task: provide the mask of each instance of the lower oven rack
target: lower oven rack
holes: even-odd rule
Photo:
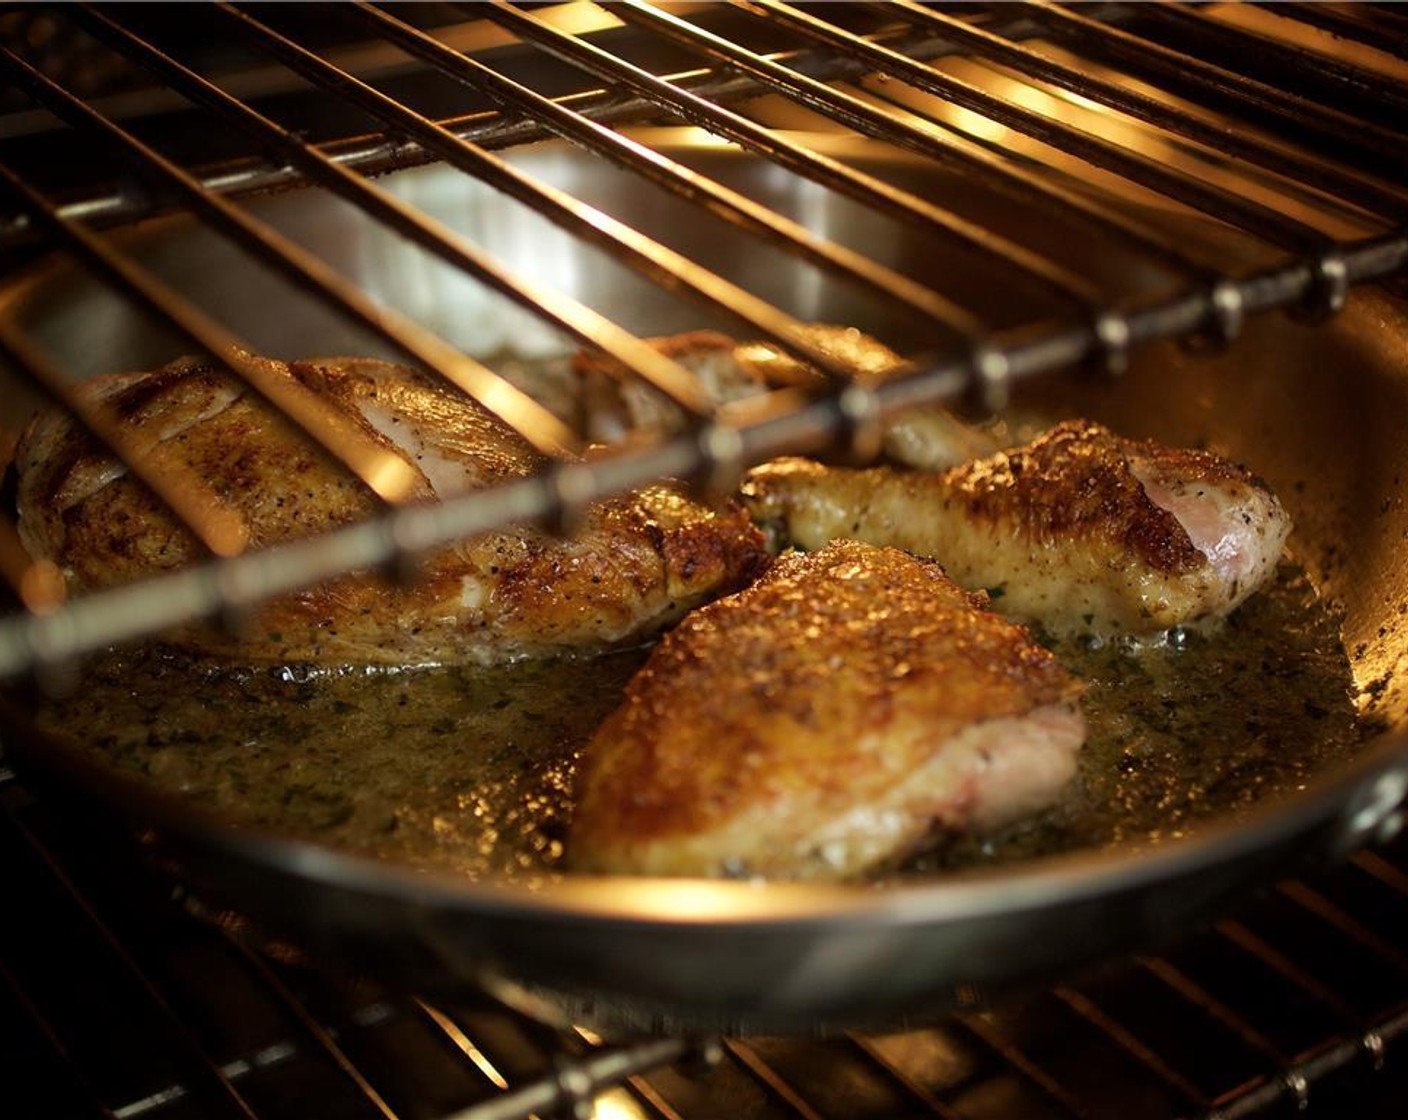
[[[445,1120],[524,1120],[533,1115],[662,1120],[839,1116],[964,1118],[1159,1117],[1210,1120],[1280,1116],[1397,1117],[1408,1094],[1408,1068],[1401,1053],[1408,1009],[1408,840],[1366,850],[1343,867],[1280,884],[1252,905],[1191,940],[987,1007],[974,991],[969,1009],[892,1032],[823,1038],[615,1039],[547,1026],[486,995],[462,992],[451,1001],[384,989],[258,939],[234,918],[209,912],[122,847],[95,843],[92,823],[24,788],[8,771],[0,771],[0,859],[12,908],[0,929],[0,1058],[7,1117],[292,1120],[298,1117]]]

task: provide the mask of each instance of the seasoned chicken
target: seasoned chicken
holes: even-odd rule
[[[568,852],[574,868],[598,872],[689,876],[848,877],[899,858],[936,833],[991,829],[1046,806],[1073,775],[1085,728],[1077,703],[1082,686],[1020,627],[983,609],[983,597],[963,591],[930,562],[855,542],[836,542],[814,553],[785,555],[754,586],[693,613],[663,639],[584,751]]]
[[[718,406],[781,387],[819,387],[823,381],[819,373],[765,342],[739,342],[715,331],[697,331],[649,340],[659,349],[698,376],[710,400]],[[636,430],[679,431],[683,425],[684,415],[656,389],[628,377],[612,364],[581,354],[573,363],[583,382],[589,438],[611,443]],[[938,470],[999,450],[997,441],[980,429],[963,423],[942,406],[909,408],[885,424],[882,451],[893,462],[921,469]],[[874,386],[903,371],[905,360],[878,341],[853,328],[814,323],[805,329],[811,343],[850,369],[860,384]]]
[[[934,558],[963,587],[989,590],[997,610],[1062,633],[1147,634],[1222,617],[1241,603],[1273,574],[1291,528],[1290,519],[1270,489],[1247,471],[1211,453],[1122,439],[1095,423],[1068,420],[1023,447],[937,473],[833,469],[800,459],[778,460],[750,472],[742,491],[752,515],[788,543],[812,550],[835,538],[853,538]]]
[[[594,649],[645,639],[698,603],[746,583],[767,559],[761,535],[735,505],[707,509],[672,486],[660,485],[591,506],[578,533],[565,541],[529,527],[488,533],[431,553],[414,584],[395,584],[378,574],[356,573],[263,603],[240,639],[200,624],[163,637],[215,654],[249,660],[404,664],[506,660],[521,656]],[[183,360],[156,372],[96,380],[89,391],[110,402],[130,433],[161,445],[169,458],[193,472],[246,520],[250,547],[273,545],[361,520],[376,510],[375,497],[238,381],[197,361]],[[15,452],[20,532],[34,557],[55,561],[76,591],[111,586],[199,559],[200,545],[141,484],[83,434],[68,415],[53,410],[36,416]],[[424,501],[531,475],[543,465],[542,455],[484,409],[412,371],[376,360],[338,359],[269,366],[323,396],[409,471],[408,499]]]

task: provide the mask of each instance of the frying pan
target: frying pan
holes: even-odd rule
[[[1214,356],[1163,343],[1139,352],[1129,372],[1113,382],[1074,373],[1031,385],[1032,402],[1175,443],[1208,445],[1255,467],[1282,495],[1298,525],[1292,547],[1324,594],[1343,608],[1343,632],[1363,718],[1376,729],[1369,747],[1318,774],[1301,790],[1152,849],[1088,851],[874,887],[572,877],[544,885],[474,881],[373,860],[237,825],[103,768],[62,739],[14,730],[4,745],[27,772],[137,828],[209,905],[230,908],[320,957],[435,993],[480,984],[536,1013],[607,1026],[676,1030],[782,1030],[869,1026],[927,1017],[986,992],[1046,979],[1122,951],[1148,947],[1192,928],[1309,857],[1334,858],[1394,829],[1408,777],[1408,675],[1399,670],[1408,645],[1408,511],[1398,485],[1408,470],[1408,306],[1379,290],[1359,290],[1335,320],[1317,326],[1282,317],[1254,319],[1234,347]],[[561,354],[561,339],[311,192],[263,201],[260,214],[321,252],[377,296],[409,311],[473,353]],[[744,246],[699,220],[685,221],[648,188],[574,151],[549,145],[515,154],[528,168],[588,200],[608,205],[805,319],[856,324],[902,349],[923,349],[925,329],[784,259]],[[732,327],[646,284],[454,172],[431,168],[397,177],[393,188],[525,269],[647,335],[705,326]],[[271,354],[377,353],[377,345],[295,298],[204,230],[168,220],[123,236],[141,259]],[[959,254],[923,245],[858,209],[767,167],[680,135],[652,136],[711,175],[951,291],[959,274],[965,299],[996,319],[1020,322],[1060,311]],[[77,374],[154,366],[179,353],[178,345],[88,278],[53,263],[10,285],[1,307]],[[1082,262],[1071,231],[1021,227],[1022,217],[964,184],[893,154],[849,151],[848,155],[1030,242],[1067,237],[1074,262],[1128,300],[1155,295],[1169,278],[1110,253]],[[1256,261],[1231,233],[1189,222],[1187,237],[1232,271]]]

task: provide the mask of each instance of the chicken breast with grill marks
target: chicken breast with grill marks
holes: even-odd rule
[[[246,634],[236,639],[211,626],[194,625],[162,637],[204,652],[241,660],[410,664],[501,661],[523,656],[589,651],[645,639],[698,603],[745,584],[767,560],[761,535],[734,504],[708,509],[668,484],[591,505],[579,532],[566,541],[529,527],[487,533],[430,554],[414,584],[398,585],[374,573],[354,573],[260,605]],[[272,545],[351,524],[377,511],[376,498],[239,381],[198,361],[184,360],[156,372],[96,379],[87,390],[110,403],[127,431],[160,444],[169,459],[192,472],[245,519],[251,548]],[[35,557],[56,562],[75,591],[107,587],[199,560],[201,546],[148,490],[59,411],[36,416],[14,452],[21,537]],[[545,460],[515,432],[470,401],[403,367],[362,358],[269,364],[274,374],[296,380],[339,409],[363,434],[410,466],[409,500],[426,501],[535,474]]]
[[[742,488],[746,506],[785,543],[813,550],[836,538],[853,538],[937,559],[962,586],[990,591],[996,609],[1058,632],[1143,635],[1222,618],[1273,575],[1291,529],[1290,519],[1272,492],[1245,469],[1211,453],[1123,439],[1091,421],[1067,421],[1023,447],[937,473],[832,469],[800,458],[775,461],[751,472]]]
[[[937,833],[995,828],[1048,805],[1073,775],[1085,728],[1077,703],[1082,686],[1020,627],[983,609],[985,599],[959,589],[933,562],[855,542],[836,542],[814,553],[784,555],[754,586],[693,613],[664,638],[629,686],[623,704],[602,723],[583,754],[568,855],[575,869],[599,872],[686,876],[749,875],[805,879],[845,878],[900,858]]]

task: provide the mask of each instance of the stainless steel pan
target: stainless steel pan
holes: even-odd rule
[[[68,744],[31,735],[8,735],[6,745],[35,775],[54,780],[153,834],[204,900],[237,910],[313,952],[430,990],[482,983],[539,1011],[599,1022],[678,1029],[792,1029],[873,1024],[933,1014],[975,993],[1036,980],[1188,930],[1308,856],[1336,856],[1397,825],[1396,808],[1408,783],[1408,675],[1398,670],[1408,646],[1408,509],[1400,490],[1408,465],[1408,306],[1378,291],[1359,291],[1334,322],[1313,326],[1282,318],[1254,320],[1234,349],[1210,358],[1168,344],[1141,353],[1129,374],[1112,383],[1075,375],[1033,386],[1032,397],[1175,443],[1207,443],[1253,465],[1281,491],[1298,524],[1294,548],[1327,595],[1344,606],[1343,632],[1364,716],[1378,731],[1372,746],[1288,796],[1148,852],[1078,852],[998,870],[960,873],[877,888],[574,878],[539,888],[421,872],[245,829],[100,768]],[[324,197],[296,195],[268,202],[264,211],[370,288],[478,354],[509,348],[528,357],[559,353],[563,345],[525,315],[504,310],[470,284],[432,267],[389,235],[375,235]],[[528,270],[646,334],[719,324],[634,279],[456,174],[432,169],[404,176],[396,188]],[[550,146],[518,156],[580,197],[609,202],[804,318],[857,324],[902,347],[924,348],[924,330],[820,280],[800,266],[742,250],[701,223],[675,225],[669,205],[599,162]],[[173,221],[131,235],[143,258],[274,355],[370,352],[377,347],[289,297],[211,235]],[[9,288],[1,310],[39,333],[51,351],[80,373],[153,366],[173,356],[175,346],[97,285],[58,265]],[[973,305],[1016,321],[1053,310],[950,255],[913,246],[853,208],[732,154],[703,147],[691,156],[710,173],[926,279],[962,275]],[[961,208],[995,208],[957,182],[925,179],[903,159],[876,164]],[[1161,277],[1107,259],[1089,263],[1136,298],[1157,288]],[[1236,267],[1237,244],[1196,224],[1188,232]]]

